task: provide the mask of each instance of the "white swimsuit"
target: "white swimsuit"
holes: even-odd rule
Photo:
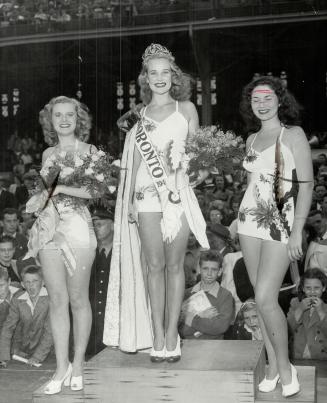
[[[292,229],[297,193],[297,182],[295,164],[293,155],[291,151],[282,141],[284,126],[280,134],[281,153],[284,161],[283,184],[284,204],[281,214],[278,210],[275,199],[274,194],[275,154],[275,143],[269,147],[260,152],[252,148],[257,136],[253,139],[243,163],[243,167],[250,173],[250,180],[239,209],[238,220],[238,233],[267,240],[278,241],[283,243],[287,243]]]

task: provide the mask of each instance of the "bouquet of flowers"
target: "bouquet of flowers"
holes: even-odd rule
[[[188,169],[189,173],[198,172],[201,170],[207,170],[211,172],[224,171],[222,172],[228,173],[232,172],[235,164],[243,159],[245,146],[241,137],[237,136],[231,131],[224,132],[218,126],[207,126],[205,127],[200,127],[193,135],[189,136],[186,146],[186,152],[190,158]]]
[[[108,191],[114,192],[117,184],[117,171],[119,168],[111,164],[112,158],[101,149],[94,153],[76,154],[62,151],[58,154],[54,154],[50,156],[41,170],[39,180],[36,189],[36,191],[52,187],[57,182],[63,185],[75,187],[85,187],[92,197],[100,197]]]

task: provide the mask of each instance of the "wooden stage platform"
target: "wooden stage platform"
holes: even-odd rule
[[[302,388],[298,395],[285,400],[281,395],[281,385],[273,393],[265,394],[257,392],[257,385],[263,377],[265,363],[263,346],[261,342],[244,341],[232,341],[186,340],[183,345],[181,361],[175,364],[163,363],[157,364],[151,363],[147,353],[127,354],[115,349],[105,349],[86,363],[85,372],[85,387],[83,392],[71,392],[68,388],[64,388],[61,394],[50,396],[43,395],[44,385],[33,393],[33,403],[72,403],[83,402],[106,403],[149,403],[164,402],[187,403],[246,403],[293,402],[314,403],[316,399],[315,367],[297,367]]]

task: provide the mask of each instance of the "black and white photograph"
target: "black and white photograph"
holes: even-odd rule
[[[327,0],[0,0],[0,403],[149,403],[164,402],[187,403],[324,403],[327,392]]]

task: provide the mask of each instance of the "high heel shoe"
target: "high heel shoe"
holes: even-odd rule
[[[277,383],[279,382],[280,378],[279,374],[277,374],[276,377],[270,380],[265,377],[259,384],[258,386],[258,390],[261,392],[267,393],[271,392],[276,389]]]
[[[181,344],[180,337],[178,334],[177,339],[176,346],[174,350],[170,351],[166,349],[166,361],[169,363],[173,363],[179,361],[181,358]]]
[[[155,363],[159,363],[164,361],[166,357],[166,353],[165,344],[164,347],[163,346],[162,350],[155,350],[153,346],[150,353],[150,358],[151,362]]]
[[[70,362],[69,364],[65,374],[62,379],[58,380],[50,380],[50,381],[46,386],[44,390],[44,394],[46,394],[50,395],[60,393],[62,388],[62,384],[64,384],[64,386],[69,386],[72,372],[72,366]]]
[[[83,383],[83,377],[82,375],[80,376],[72,376],[71,378],[70,387],[72,391],[78,391],[82,390],[84,386]]]
[[[299,393],[300,389],[300,385],[298,380],[297,371],[295,367],[291,364],[291,383],[286,385],[283,385],[282,383],[282,396],[284,397],[288,397],[293,396],[298,393]]]

